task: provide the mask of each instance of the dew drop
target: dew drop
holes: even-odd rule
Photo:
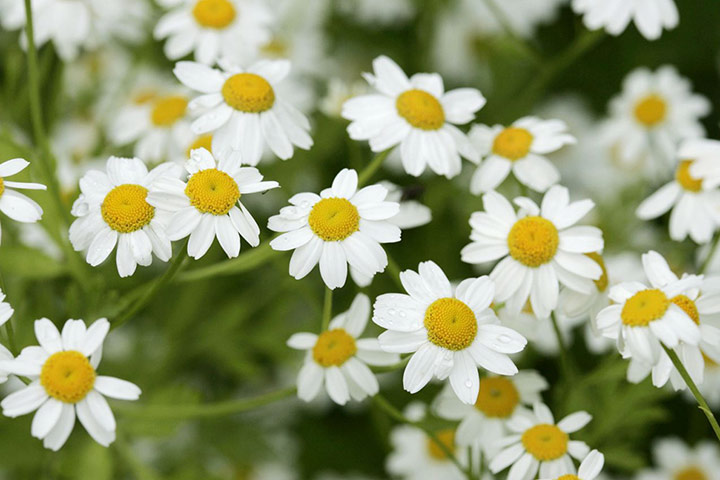
[[[465,385],[467,388],[471,388],[472,386],[472,382],[469,380],[467,380],[465,381]]]
[[[498,337],[498,341],[505,344],[510,343],[511,339],[508,335],[503,334]]]
[[[388,314],[394,316],[396,314],[396,310],[393,308],[392,308],[388,310]]]
[[[399,315],[401,318],[405,318],[406,316],[406,315],[405,311],[401,311],[400,310]]]

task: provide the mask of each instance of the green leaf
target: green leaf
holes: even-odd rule
[[[54,278],[65,274],[66,268],[56,260],[37,250],[21,245],[8,245],[0,247],[0,266],[2,264],[3,274],[9,276],[14,275],[30,279],[44,280]]]

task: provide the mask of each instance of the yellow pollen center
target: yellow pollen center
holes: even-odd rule
[[[50,356],[43,365],[40,376],[40,382],[49,396],[66,403],[76,403],[82,400],[93,388],[96,376],[94,369],[87,358],[81,353],[77,351],[61,351]]]
[[[674,480],[707,480],[708,478],[704,471],[699,468],[694,466],[691,466],[676,472],[674,476]]]
[[[493,153],[509,160],[514,161],[523,158],[528,155],[533,139],[532,134],[527,130],[523,128],[511,127],[506,128],[495,137],[492,148]]]
[[[647,289],[638,292],[626,301],[621,312],[621,317],[623,324],[633,327],[643,327],[648,326],[651,322],[662,318],[670,304],[670,301],[662,291],[657,289]]]
[[[705,363],[705,366],[709,368],[716,368],[720,365],[716,362],[711,358],[707,356],[704,352],[701,352],[701,354]]]
[[[499,418],[507,418],[513,413],[520,400],[519,394],[513,382],[507,378],[501,377],[487,377],[480,380],[480,384],[479,393],[475,405],[476,408],[488,417]]]
[[[134,184],[124,184],[116,187],[107,194],[101,205],[101,214],[106,224],[115,231],[123,233],[128,233],[136,231],[147,225],[154,218],[155,212],[154,207],[147,203],[146,199],[148,191],[145,187]]]
[[[185,192],[193,206],[201,212],[216,215],[224,215],[228,213],[241,197],[237,184],[231,176],[224,172],[214,168],[199,171],[191,176],[188,180]]]
[[[585,255],[590,258],[594,261],[601,267],[602,273],[598,279],[594,281],[596,287],[599,292],[603,292],[607,289],[609,282],[606,266],[603,258],[600,254],[595,252],[587,253]]]
[[[232,23],[236,16],[236,12],[232,3],[228,0],[199,0],[195,5],[192,11],[194,17],[198,24],[204,27],[217,29],[221,29],[226,27]]]
[[[581,480],[577,475],[571,474],[566,474],[558,477],[557,480]]]
[[[670,299],[670,303],[671,302],[679,307],[699,326],[700,323],[699,313],[695,302],[685,295],[678,295]]]
[[[186,153],[189,158],[191,153],[195,149],[204,148],[210,152],[212,152],[212,141],[213,137],[211,133],[207,135],[204,135],[197,138],[188,148]]]
[[[538,267],[551,261],[556,253],[559,243],[558,229],[547,219],[537,216],[521,218],[513,226],[508,235],[507,242],[510,254],[517,261],[529,267]]]
[[[340,366],[343,364],[357,352],[356,342],[352,336],[347,333],[344,329],[333,329],[322,333],[319,337],[312,351],[313,359],[317,363],[323,367]]]
[[[424,315],[424,325],[428,333],[428,338],[433,344],[449,350],[458,351],[468,348],[475,339],[477,332],[477,321],[474,313],[466,304],[456,298],[440,298],[429,305]]]
[[[313,206],[308,219],[310,227],[317,236],[326,241],[338,241],[343,240],[351,235],[359,229],[359,224],[360,216],[356,207],[348,200],[344,198],[334,197],[322,199]]]
[[[694,163],[690,160],[684,160],[679,163],[675,173],[675,180],[686,190],[692,192],[699,192],[702,188],[702,179],[697,179],[690,174],[690,166]]]
[[[538,461],[549,461],[557,459],[563,456],[567,452],[568,438],[567,434],[554,425],[548,424],[539,424],[525,431],[522,436],[521,441],[526,451],[535,457]]]
[[[0,195],[1,197],[4,192],[5,188],[4,183],[4,181],[2,177],[0,177]]]
[[[403,92],[396,98],[396,107],[398,114],[406,120],[413,127],[425,130],[436,130],[442,127],[445,122],[445,116],[443,108],[439,101],[431,94],[422,90],[414,89]]]
[[[441,444],[451,453],[455,453],[455,431],[451,429],[447,429],[435,433],[435,436],[439,442]],[[434,459],[440,461],[445,461],[450,459],[441,446],[432,438],[428,437],[427,440],[427,447],[429,456]]]
[[[228,78],[225,82],[222,88],[222,94],[226,103],[233,108],[237,110],[249,113],[259,113],[269,110],[273,105],[275,100],[275,96],[273,88],[267,80],[260,76],[252,73],[238,73]]]
[[[634,110],[635,117],[639,123],[647,127],[652,127],[663,121],[665,119],[667,112],[667,104],[663,98],[656,94],[652,94],[645,97],[636,103]]]
[[[179,96],[168,96],[157,99],[154,103],[151,114],[151,121],[156,126],[163,127],[167,127],[171,126],[185,115],[188,103],[188,101],[185,97]]]

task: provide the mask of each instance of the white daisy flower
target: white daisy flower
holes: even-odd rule
[[[370,301],[366,295],[358,293],[348,311],[337,316],[331,321],[327,330],[318,335],[311,333],[297,333],[291,336],[287,343],[291,348],[307,351],[304,364],[299,374],[297,382],[299,399],[309,402],[315,398],[324,384],[328,394],[335,403],[343,405],[352,398],[357,401],[378,393],[379,389],[378,381],[367,365],[384,366],[395,364],[399,361],[399,355],[382,351],[376,338],[357,338],[365,331],[370,313]]]
[[[386,188],[388,193],[385,201],[396,202],[399,204],[399,212],[388,221],[396,225],[402,230],[416,228],[430,223],[432,216],[432,212],[430,208],[411,198],[413,193],[413,187],[405,189],[388,181],[381,181],[379,184]]]
[[[7,363],[13,359],[13,355],[7,348],[0,344],[0,384],[6,382],[10,373],[5,367]]]
[[[132,275],[138,265],[147,266],[152,263],[152,254],[162,261],[167,261],[172,253],[171,243],[165,231],[169,212],[154,207],[146,201],[154,181],[164,176],[178,175],[179,167],[172,164],[163,164],[148,172],[144,163],[138,158],[128,158],[110,157],[107,161],[105,171],[91,170],[81,178],[79,184],[81,193],[73,205],[72,214],[77,218],[69,228],[69,237],[75,251],[87,251],[86,260],[92,267],[103,263],[117,245],[116,263],[119,276],[124,277]]]
[[[102,355],[102,345],[111,325],[103,318],[95,321],[88,329],[82,320],[67,320],[61,334],[49,319],[44,318],[35,321],[35,334],[40,345],[25,347],[18,357],[2,364],[10,373],[30,377],[31,383],[20,390],[9,395],[0,403],[4,415],[13,418],[38,410],[32,421],[31,433],[33,437],[43,440],[44,447],[56,451],[63,446],[73,429],[76,416],[94,440],[105,447],[115,440],[116,421],[104,396],[124,400],[137,400],[141,392],[137,386],[129,382],[112,377],[97,375],[96,371]]]
[[[159,5],[170,10],[159,20],[154,29],[154,37],[159,40],[167,39],[164,49],[166,56],[173,61],[194,52],[195,61],[208,65],[214,65],[218,59],[225,58],[235,61],[239,61],[247,56],[255,56],[259,48],[272,37],[269,29],[273,21],[273,14],[264,2],[256,0],[158,0]]]
[[[494,444],[498,439],[509,433],[505,425],[516,411],[541,401],[541,392],[548,388],[548,382],[534,370],[522,370],[512,377],[507,377],[491,375],[481,378],[478,396],[474,404],[469,405],[460,401],[450,388],[445,388],[434,401],[433,410],[438,417],[460,422],[455,433],[456,442],[461,446],[480,445],[486,454],[492,456],[496,448]]]
[[[593,208],[594,203],[588,199],[570,203],[568,190],[564,187],[556,185],[547,190],[540,207],[527,197],[517,197],[514,202],[521,208],[516,214],[510,202],[497,192],[489,192],[482,196],[485,212],[474,212],[470,219],[472,242],[462,249],[461,254],[463,262],[478,264],[502,259],[494,268],[490,275],[496,285],[496,302],[505,302],[512,313],[519,313],[529,299],[532,310],[539,318],[547,318],[558,305],[559,282],[568,288],[589,294],[594,287],[592,281],[600,278],[602,274],[601,266],[584,254],[603,250],[602,232],[598,228],[590,226],[573,226]]]
[[[599,311],[610,303],[608,298],[609,288],[609,282],[608,271],[602,254],[597,252],[592,252],[584,254],[597,263],[600,267],[602,271],[601,276],[593,282],[594,287],[589,294],[569,289],[564,289],[560,294],[559,304],[561,315],[571,318],[589,317],[593,320]]]
[[[685,140],[680,146],[678,152],[678,157],[682,159],[688,159],[692,160],[690,167],[689,173],[691,177],[702,180],[702,189],[705,190],[720,186],[720,141],[702,138]]]
[[[589,452],[589,447],[583,442],[571,439],[569,434],[576,432],[588,424],[592,418],[587,412],[581,411],[568,415],[556,424],[550,409],[542,403],[536,403],[533,408],[533,413],[519,412],[506,424],[513,434],[500,439],[497,444],[502,449],[490,459],[489,468],[493,473],[497,473],[512,465],[507,476],[507,480],[517,480],[534,478],[555,478],[565,474],[575,474],[577,471],[571,457],[581,461]]]
[[[573,0],[572,7],[577,14],[583,15],[583,22],[588,29],[595,30],[602,28],[608,33],[616,36],[625,31],[632,20],[640,33],[648,40],[657,40],[664,29],[670,30],[676,27],[679,22],[678,10],[673,0]]]
[[[526,344],[526,339],[513,330],[501,325],[490,306],[495,290],[492,280],[486,276],[464,280],[454,289],[438,265],[431,261],[419,263],[418,273],[407,269],[400,274],[400,279],[408,294],[393,293],[380,295],[376,300],[374,307],[373,322],[388,330],[379,336],[380,345],[386,352],[413,353],[403,375],[403,386],[407,392],[416,393],[428,383],[433,376],[441,380],[448,378],[454,392],[463,403],[474,404],[478,397],[480,385],[478,366],[499,375],[515,375],[518,370],[508,355],[522,350]]]
[[[701,137],[704,133],[704,129],[699,119],[710,112],[710,103],[705,97],[693,93],[690,82],[678,74],[673,66],[664,66],[653,72],[646,68],[635,69],[624,80],[622,93],[610,101],[610,119],[606,121],[601,132],[604,143],[613,149],[620,163],[626,165],[653,161],[653,156],[658,156],[660,160],[659,165],[651,165],[650,171],[659,169],[662,173],[671,168],[679,141],[689,138]]]
[[[519,182],[536,191],[543,192],[560,181],[560,172],[544,155],[557,151],[565,145],[575,144],[575,138],[567,132],[567,126],[562,120],[544,120],[534,117],[525,117],[515,121],[509,128],[498,125],[492,127],[480,124],[474,125],[468,135],[483,160],[473,176],[470,188],[472,193],[479,194],[494,190],[505,180],[511,171]]]
[[[222,70],[214,69],[195,62],[179,62],[173,71],[181,82],[192,89],[201,92],[200,96],[191,101],[189,106],[191,111],[200,111],[201,115],[191,125],[195,135],[213,133],[213,152],[222,157],[239,155],[242,162],[254,166],[259,162],[266,144],[276,156],[284,160],[292,157],[294,146],[307,150],[314,144],[308,132],[310,127],[307,119],[300,111],[277,95],[276,88],[290,71],[290,61],[260,60],[244,70],[238,67],[221,62]]]
[[[445,452],[435,441],[422,430],[413,426],[401,425],[394,428],[390,434],[390,440],[393,450],[389,455],[386,462],[386,469],[391,475],[410,480],[462,480],[466,478],[465,474],[458,469]],[[434,433],[439,442],[454,455],[461,465],[467,465],[467,448],[462,448],[457,444],[454,429],[450,428],[436,431]],[[420,421],[424,419],[426,412],[425,405],[418,403],[411,403],[404,410],[404,416],[413,421]]]
[[[678,438],[666,438],[655,442],[652,453],[656,468],[643,470],[636,475],[636,480],[720,480],[720,450],[716,443],[705,440],[701,441],[693,448]]]
[[[341,118],[343,105],[346,101],[357,96],[368,94],[368,87],[366,83],[361,81],[352,82],[346,82],[339,78],[333,77],[327,82],[327,90],[325,94],[321,99],[318,106],[319,110],[327,116],[334,118]]]
[[[388,262],[387,256],[380,244],[400,241],[400,229],[388,221],[400,211],[398,203],[386,201],[387,190],[380,185],[373,185],[358,189],[358,177],[355,170],[343,169],[336,176],[331,187],[324,190],[319,195],[309,192],[297,194],[289,199],[291,206],[283,207],[278,214],[268,220],[268,229],[284,233],[270,242],[272,249],[281,251],[294,250],[289,267],[289,274],[297,279],[303,278],[319,263],[321,277],[329,289],[334,289],[345,285],[349,263],[351,273],[356,283],[360,280],[366,284],[376,273],[383,272]]]
[[[6,178],[16,174],[25,169],[30,163],[21,158],[15,158],[6,161],[0,164],[0,211],[12,219],[22,223],[34,223],[39,221],[42,216],[43,211],[39,204],[25,195],[16,191],[16,189],[41,190],[46,190],[47,186],[37,183],[19,182],[6,180]]]
[[[485,105],[486,100],[477,89],[463,88],[445,92],[442,77],[437,74],[416,74],[409,78],[396,63],[387,57],[381,56],[373,61],[374,74],[365,73],[364,77],[379,93],[354,97],[344,103],[342,116],[351,121],[347,131],[353,140],[368,140],[372,151],[380,152],[399,145],[404,168],[409,175],[420,176],[428,165],[436,173],[450,178],[456,176],[461,170],[461,155],[477,164],[479,160],[478,155],[465,134],[457,128],[455,124],[465,124],[473,120],[476,112]]]
[[[598,328],[603,336],[617,340],[618,351],[626,358],[634,358],[648,365],[656,365],[661,357],[661,342],[669,348],[676,348],[682,340],[685,344],[696,346],[701,341],[701,334],[698,326],[683,309],[672,300],[684,301],[691,289],[699,287],[701,277],[689,276],[679,280],[670,271],[664,259],[656,252],[652,251],[642,256],[644,271],[652,287],[639,282],[623,282],[611,288],[609,298],[615,303],[600,311],[596,320]]]
[[[263,177],[257,169],[252,167],[241,167],[238,161],[230,159],[218,160],[203,147],[192,151],[185,168],[189,174],[187,182],[169,176],[161,177],[155,184],[155,188],[148,194],[148,203],[157,208],[173,212],[167,226],[168,239],[175,241],[190,236],[187,248],[188,255],[196,259],[202,258],[209,249],[216,237],[220,245],[229,258],[238,257],[240,250],[240,236],[253,247],[259,245],[259,227],[241,200],[243,195],[267,191],[280,186],[276,181],[263,181]]]
[[[543,480],[595,480],[601,472],[604,465],[604,455],[597,450],[592,450],[582,461],[579,467],[577,475],[562,474],[554,478],[548,478]]]
[[[14,312],[14,310],[9,303],[5,302],[6,294],[0,289],[0,326],[4,325],[12,316]]]

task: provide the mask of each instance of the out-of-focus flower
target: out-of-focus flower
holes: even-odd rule
[[[574,480],[594,480],[601,473],[604,463],[604,455],[597,450],[592,450],[582,461],[579,467],[577,475],[572,475],[568,477],[568,474],[563,474],[558,476],[553,479],[549,478],[545,480],[568,480],[571,478]]]
[[[329,117],[340,118],[342,114],[342,109],[345,102],[350,99],[359,96],[364,95],[368,93],[368,88],[366,82],[356,82],[352,83],[346,82],[336,77],[332,77],[327,85],[327,91],[325,95],[321,100],[319,106],[320,111]]]
[[[678,438],[666,438],[658,441],[654,444],[652,454],[657,468],[641,470],[636,476],[636,480],[666,480],[695,479],[716,480],[720,479],[720,450],[715,443],[708,441],[701,441],[693,448]]]
[[[361,23],[370,27],[399,25],[408,21],[415,15],[416,10],[411,0],[395,0],[390,2],[382,0],[347,0],[336,4],[340,11]]]
[[[6,161],[0,164],[0,211],[12,219],[22,223],[34,223],[39,221],[43,214],[43,210],[38,203],[23,194],[16,191],[16,189],[41,190],[46,190],[47,186],[37,183],[19,182],[6,180],[6,178],[14,175],[24,170],[30,163],[21,158],[15,158]]]
[[[640,33],[648,40],[655,40],[661,37],[663,29],[671,30],[677,26],[679,19],[677,8],[673,0],[573,0],[572,5],[575,12],[583,16],[583,21],[587,28],[594,30],[602,28],[611,35],[620,35],[628,26],[632,20]]]
[[[8,378],[9,372],[4,365],[13,359],[13,355],[7,348],[0,344],[0,384],[6,382]]]
[[[399,203],[399,212],[393,217],[388,220],[403,230],[419,227],[428,224],[432,218],[432,212],[430,208],[422,204],[418,200],[405,199],[405,193],[403,189],[397,185],[387,181],[381,181],[380,184],[388,190],[388,194],[385,200]]]
[[[12,316],[14,312],[14,310],[8,302],[5,302],[6,294],[0,289],[0,326],[4,325]]]

